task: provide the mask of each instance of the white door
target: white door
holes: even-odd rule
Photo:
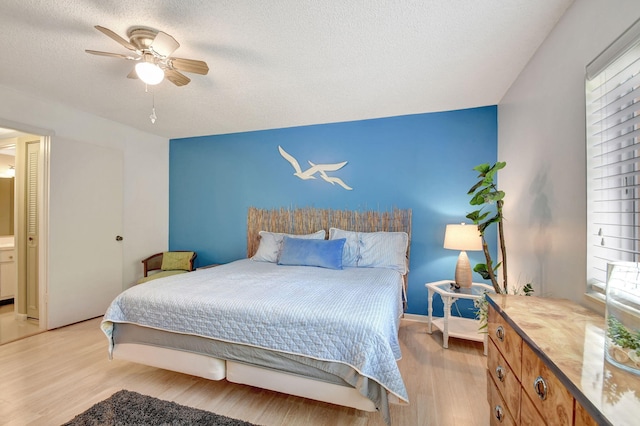
[[[48,328],[54,328],[103,315],[112,299],[123,290],[123,272],[122,242],[116,238],[122,235],[123,205],[123,152],[115,149],[66,140],[54,140],[51,145],[49,232]]]

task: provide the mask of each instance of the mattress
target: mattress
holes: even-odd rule
[[[110,347],[119,342],[133,342],[207,354],[218,358],[287,372],[324,381],[355,387],[378,406],[387,406],[386,393],[390,393],[401,402],[409,402],[397,364],[401,356],[397,335],[402,309],[402,276],[395,270],[376,268],[348,268],[336,270],[303,266],[285,266],[245,259],[217,267],[155,280],[126,290],[113,301],[104,318],[102,328],[109,339]]]

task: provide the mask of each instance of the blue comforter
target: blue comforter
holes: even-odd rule
[[[155,280],[130,288],[119,295],[111,304],[104,317],[102,328],[112,344],[113,323],[131,323],[173,332],[189,334],[304,356],[320,360],[346,363],[363,375],[372,379],[403,401],[408,402],[406,390],[396,362],[401,356],[397,333],[402,312],[402,276],[394,270],[377,268],[348,268],[338,270],[301,266],[284,266],[245,259],[217,267]]]

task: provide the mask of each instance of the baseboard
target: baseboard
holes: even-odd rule
[[[29,318],[28,317],[26,314],[22,314],[16,313],[15,316],[16,320],[25,321]]]
[[[406,314],[406,312],[403,316],[403,319],[411,321],[419,322],[424,323],[428,323],[428,316],[424,315],[412,314]]]

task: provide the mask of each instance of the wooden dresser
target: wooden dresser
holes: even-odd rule
[[[612,366],[604,360],[604,318],[568,300],[489,294],[487,385],[491,425],[635,425],[640,424],[640,377]]]

